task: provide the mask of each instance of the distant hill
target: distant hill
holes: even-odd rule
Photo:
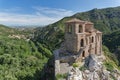
[[[120,12],[120,7],[115,7],[113,8],[98,9],[94,9],[87,12],[79,13],[76,14],[71,17],[76,17],[80,19],[87,20],[88,20],[94,23],[95,27],[96,28],[104,33],[107,33],[120,29],[120,21],[119,23],[120,19],[120,14],[119,16]]]
[[[115,52],[116,49],[119,48],[120,48],[120,30],[116,31],[110,34],[104,35],[103,40],[103,44],[107,46],[110,50],[110,51]]]

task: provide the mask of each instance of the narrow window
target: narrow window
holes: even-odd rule
[[[94,37],[92,37],[92,44],[94,41]]]
[[[68,32],[71,33],[72,31],[72,26],[70,24],[68,27]]]
[[[90,53],[90,49],[89,48],[88,53]]]
[[[82,48],[84,45],[84,41],[85,40],[81,39],[81,43],[80,44]]]
[[[82,27],[83,26],[79,25],[79,33],[83,32],[82,31]]]
[[[85,51],[83,51],[82,56],[83,57],[85,57]]]

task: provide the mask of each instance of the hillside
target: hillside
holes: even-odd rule
[[[110,34],[104,35],[103,40],[103,44],[107,46],[107,48],[108,46],[111,52],[116,52],[114,51],[118,48],[120,48],[120,30],[116,31]]]
[[[103,44],[107,46],[111,52],[113,52],[116,56],[119,61],[119,66],[120,64],[120,57],[119,59],[120,55],[119,52],[120,54],[120,30],[119,30],[117,31],[116,31],[110,34],[104,35],[103,40]]]
[[[3,25],[0,25],[0,75],[0,80],[36,80],[40,79],[41,75],[41,72],[44,67],[44,66],[47,62],[49,57],[51,56],[51,52],[46,48],[45,49],[44,45],[39,43],[35,44],[30,40],[29,41],[29,36],[31,32],[29,31],[21,31],[11,28],[7,27]]]

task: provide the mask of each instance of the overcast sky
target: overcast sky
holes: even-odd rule
[[[78,12],[82,12],[90,10],[94,8],[100,8],[115,7],[120,6],[120,0],[0,0],[0,24],[11,25],[49,25],[47,24],[53,23],[61,19],[66,16],[70,16]]]

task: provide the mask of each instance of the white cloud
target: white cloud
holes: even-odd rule
[[[9,11],[5,12],[0,12],[0,24],[15,25],[13,24],[25,25],[23,24],[28,25],[46,25],[54,22],[66,16],[69,16],[73,14],[73,12],[68,10],[62,9],[49,8],[43,7],[34,7],[35,11],[35,12],[32,13],[34,14],[26,14],[14,13],[10,11],[9,13]]]
[[[34,9],[38,10],[38,13],[44,13],[42,14],[47,15],[51,17],[51,16],[58,17],[69,16],[74,13],[72,12],[74,11],[71,11],[63,9],[52,8],[42,7],[34,7]]]
[[[110,0],[109,2],[112,6],[116,7],[116,6],[120,5],[120,0]]]
[[[25,25],[23,24],[28,25],[35,25],[39,24],[42,25],[49,24],[49,22],[54,21],[53,19],[45,16],[32,15],[28,14],[29,15],[24,14],[20,14],[8,13],[0,13],[0,23],[3,23],[1,22],[8,24],[20,24]]]

